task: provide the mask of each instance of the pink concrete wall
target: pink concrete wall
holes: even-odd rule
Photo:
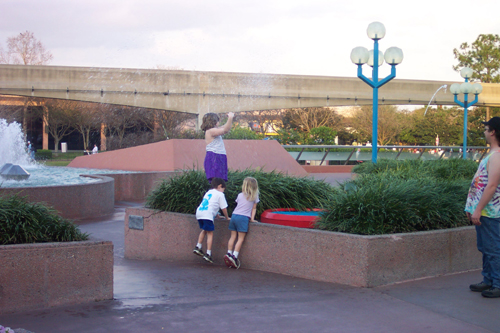
[[[259,223],[252,223],[241,253],[242,268],[266,271],[321,281],[345,284],[354,286],[371,287],[408,280],[476,269],[481,267],[481,254],[476,250],[474,229],[470,227],[417,233],[376,236],[363,236],[316,230],[303,229]],[[153,215],[154,210],[130,208],[126,211],[125,230],[125,257],[131,259],[142,259],[179,260],[191,262],[202,262],[200,258],[192,254],[199,232],[199,227],[194,215],[162,212]],[[224,265],[222,259],[227,249],[227,242],[229,238],[228,221],[216,219],[213,252],[215,264]],[[147,216],[144,220],[144,230],[128,229],[128,219],[129,215]]]
[[[113,242],[84,241],[86,242],[43,243],[0,246],[0,314],[23,311],[63,305],[83,303],[113,298]]]
[[[0,188],[0,195],[4,195],[8,196],[16,194],[27,197],[29,202],[43,202],[53,207],[59,212],[62,217],[72,219],[77,219],[102,216],[114,213],[114,181],[111,177],[97,176],[89,176],[89,177],[101,179],[101,181],[84,184],[34,187],[12,188]]]
[[[168,179],[179,172],[147,172],[145,173],[135,173],[113,174],[107,174],[105,175],[114,179],[114,201],[141,201],[145,199],[164,179]]]
[[[77,157],[68,165],[72,167],[119,170],[140,171],[172,171],[196,168],[202,170],[205,156],[205,140],[173,139],[150,144],[91,155]],[[232,170],[240,170],[262,168],[265,172],[274,170],[296,176],[306,176],[307,173],[276,140],[224,140],[228,158],[228,168]]]

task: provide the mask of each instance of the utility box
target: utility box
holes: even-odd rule
[[[62,142],[61,145],[61,151],[62,153],[66,153],[67,151],[67,144],[66,142]]]

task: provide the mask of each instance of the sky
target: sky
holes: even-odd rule
[[[481,34],[500,34],[500,0],[415,1],[367,0],[348,1],[328,0],[230,0],[62,0],[0,0],[0,45],[5,49],[7,39],[27,30],[32,32],[54,56],[51,65],[89,67],[138,68],[152,69],[157,68],[210,71],[356,77],[357,68],[350,60],[351,49],[358,46],[373,49],[373,41],[367,37],[366,30],[370,23],[376,21],[383,23],[386,29],[386,36],[379,42],[381,51],[393,46],[401,48],[404,54],[403,62],[397,66],[396,78],[422,80],[464,81],[451,67],[457,64],[452,51],[464,42],[472,43]],[[389,74],[391,66],[384,64],[381,69],[381,77]],[[365,67],[365,76],[371,73]]]

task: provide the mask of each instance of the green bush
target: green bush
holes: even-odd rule
[[[49,150],[40,149],[35,152],[35,159],[38,160],[48,160],[52,159],[52,152],[53,151]]]
[[[263,138],[263,135],[255,132],[250,129],[251,128],[246,127],[242,127],[237,124],[234,124],[231,129],[229,133],[225,134],[223,138],[226,140],[230,139],[243,140],[259,140]]]
[[[366,235],[399,233],[450,228],[469,225],[464,213],[464,207],[470,180],[440,180],[430,177],[406,179],[387,173],[365,175],[353,181],[343,184],[337,189],[316,227],[320,229]]]
[[[57,215],[55,210],[40,203],[30,203],[25,198],[17,196],[12,196],[8,197],[0,197],[0,245],[49,242],[63,242],[87,240],[89,235],[82,233],[75,224]]]
[[[430,177],[438,179],[446,179],[450,180],[461,179],[465,179],[471,181],[478,167],[478,163],[472,160],[454,159],[430,161],[416,160],[403,160],[399,161],[383,159],[374,164],[371,162],[366,162],[358,165],[353,168],[353,172],[359,174],[377,174],[387,172],[404,179],[408,179],[426,177]]]
[[[313,208],[321,208],[326,204],[333,192],[333,188],[327,183],[309,178],[290,177],[276,172],[264,172],[256,170],[245,170],[243,171],[229,171],[227,186],[225,194],[228,205],[228,212],[230,216],[236,205],[235,200],[241,189],[244,178],[249,176],[257,179],[259,183],[260,197],[260,202],[257,208],[256,219],[265,209],[280,208],[294,208],[298,209]],[[166,211],[194,214],[209,186],[204,171],[189,170],[179,175],[163,181],[147,198],[146,207]]]

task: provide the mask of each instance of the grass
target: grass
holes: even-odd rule
[[[258,219],[264,210],[276,208],[295,208],[301,210],[307,208],[322,208],[327,204],[334,189],[327,183],[308,178],[300,178],[287,176],[283,174],[275,172],[268,173],[256,170],[245,170],[243,171],[229,171],[227,186],[225,194],[228,205],[228,212],[230,216],[236,205],[235,200],[241,189],[244,178],[249,176],[257,179],[259,184],[260,202],[257,207],[256,219]],[[163,181],[147,198],[146,207],[166,211],[194,214],[204,195],[209,188],[204,171],[190,170],[179,175]]]
[[[330,201],[316,226],[320,229],[365,235],[398,233],[450,228],[469,225],[464,212],[465,203],[471,180],[477,168],[477,163],[469,160],[452,159],[452,160],[429,161],[409,160],[402,161],[386,160],[380,160],[375,164],[368,162],[358,165],[352,170],[360,176],[352,181],[344,184],[335,190],[335,194]]]
[[[82,241],[88,239],[88,235],[80,231],[77,226],[70,221],[59,216],[55,210],[40,203],[34,203],[28,202],[26,198],[14,195],[9,197],[0,197],[0,245],[32,243]]]

